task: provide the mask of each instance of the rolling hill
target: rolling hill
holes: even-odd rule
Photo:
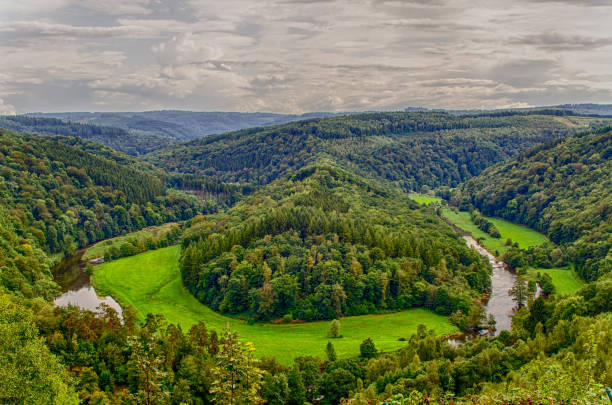
[[[561,251],[554,254],[562,261],[563,257],[574,265],[577,272],[586,280],[593,281],[612,270],[612,129],[605,128],[598,131],[558,140],[522,153],[518,157],[485,170],[481,175],[470,180],[461,188],[462,196],[486,215],[496,216],[529,226],[548,235],[552,241],[561,245]]]
[[[460,117],[444,113],[418,113],[373,113],[309,120],[273,127],[249,129],[201,139],[155,152],[146,156],[147,161],[173,172],[193,173],[215,176],[225,181],[263,185],[315,162],[327,161],[373,180],[384,180],[404,190],[418,190],[422,187],[454,186],[478,174],[490,165],[511,157],[534,146],[574,133],[578,130],[601,126],[606,121],[601,119],[520,113]]]
[[[275,125],[312,118],[333,116],[337,114],[327,113],[311,113],[300,115],[293,115],[266,113],[210,112],[175,111],[165,111],[129,112],[104,112],[32,113],[16,116],[0,116],[0,127],[20,132],[75,136],[102,143],[119,151],[133,155],[140,155],[178,143],[210,135],[247,128]]]

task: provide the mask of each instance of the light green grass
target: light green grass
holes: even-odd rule
[[[94,285],[103,294],[109,293],[123,305],[133,305],[139,312],[140,317],[150,313],[163,314],[168,322],[180,324],[185,332],[192,325],[202,320],[210,327],[220,330],[228,323],[237,331],[243,340],[254,342],[259,356],[275,356],[279,361],[288,364],[297,356],[308,355],[325,356],[325,347],[329,339],[325,336],[329,325],[328,321],[284,325],[264,324],[249,325],[244,321],[220,315],[199,302],[182,285],[178,264],[180,253],[180,246],[173,246],[117,260],[97,266],[93,278]],[[410,337],[420,323],[434,329],[438,334],[448,334],[458,331],[446,318],[424,309],[415,309],[391,314],[358,316],[341,319],[341,332],[345,337],[332,340],[339,357],[349,357],[358,355],[360,343],[367,337],[371,337],[378,348],[387,351],[395,350],[404,346],[406,342],[397,341],[401,337]]]
[[[584,286],[584,282],[569,268],[554,268],[548,269],[539,268],[535,269],[529,269],[529,274],[535,281],[537,272],[544,274],[545,273],[550,275],[557,294],[561,295],[572,294]]]
[[[501,234],[501,238],[494,238],[489,235],[478,228],[471,220],[469,212],[456,212],[449,208],[442,209],[442,215],[459,228],[470,234],[476,239],[482,238],[482,244],[492,253],[498,252],[501,256],[510,248],[504,244],[509,237],[513,242],[518,242],[520,248],[527,248],[531,246],[539,246],[549,241],[546,236],[534,230],[524,226],[515,224],[505,220],[497,218],[485,217],[489,220],[497,227]]]
[[[177,225],[177,223],[166,223],[166,224],[144,228],[144,229],[113,238],[101,241],[88,248],[83,257],[83,260],[88,260],[105,256],[104,255],[105,251],[113,246],[120,247],[125,242],[132,239],[145,239],[153,236],[157,236],[164,232],[168,231],[171,227]]]
[[[442,201],[442,199],[437,197],[423,194],[420,194],[414,193],[409,195],[410,198],[416,202],[422,205],[436,204],[440,204]]]

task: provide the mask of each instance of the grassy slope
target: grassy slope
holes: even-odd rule
[[[483,238],[482,243],[490,252],[495,253],[497,250],[502,256],[508,248],[505,244],[506,239],[510,238],[513,242],[517,242],[521,248],[526,248],[530,246],[535,246],[543,244],[548,241],[547,237],[527,227],[519,225],[497,218],[486,217],[500,230],[501,238],[494,238],[481,230],[472,222],[468,212],[456,212],[448,208],[444,208],[441,213],[457,227],[469,233],[476,239]]]
[[[494,253],[497,249],[501,256],[508,248],[505,244],[505,240],[509,238],[519,243],[519,246],[525,248],[531,246],[536,246],[547,242],[547,237],[525,226],[518,225],[501,219],[487,217],[499,230],[502,236],[498,239],[491,237],[472,223],[469,213],[465,212],[455,212],[448,208],[444,208],[442,212],[445,217],[458,227],[465,231],[469,232],[475,238],[484,238],[482,242],[488,250]],[[585,284],[569,269],[556,268],[550,269],[537,268],[539,269],[529,269],[530,276],[535,278],[537,272],[550,274],[558,294],[573,294]]]
[[[423,205],[428,205],[434,203],[441,203],[442,199],[437,197],[432,196],[423,194],[418,194],[414,193],[409,195],[409,197],[416,202]]]
[[[109,248],[113,246],[120,247],[125,242],[132,239],[144,239],[152,236],[156,236],[168,230],[173,226],[177,224],[176,222],[172,222],[161,225],[149,227],[143,229],[139,231],[134,232],[121,236],[101,241],[88,248],[83,257],[84,260],[88,260],[104,256],[104,252]]]
[[[180,324],[186,330],[195,323],[201,320],[205,321],[209,327],[219,330],[229,323],[245,339],[254,343],[260,356],[273,355],[284,363],[290,363],[294,357],[302,355],[316,355],[324,357],[325,346],[329,339],[325,336],[330,322],[319,322],[285,325],[261,324],[249,325],[244,321],[220,315],[197,301],[182,285],[178,265],[180,250],[178,245],[103,264],[96,268],[93,280],[95,287],[105,293],[110,293],[124,305],[133,305],[139,312],[141,316],[149,312],[163,314],[169,322]],[[433,329],[439,334],[455,332],[456,328],[444,317],[422,308],[398,313],[379,315],[368,315],[341,319],[341,331],[345,338],[332,340],[339,358],[357,355],[359,351],[359,345],[366,337],[372,337],[377,347],[386,351],[395,350],[406,344],[397,339],[401,337],[408,337],[415,332],[418,324],[424,324]]]
[[[557,268],[547,269],[540,268],[536,269],[530,269],[529,273],[532,277],[536,277],[536,273],[545,273],[550,275],[556,289],[556,293],[561,295],[572,294],[584,286],[584,282],[570,269],[566,268]]]

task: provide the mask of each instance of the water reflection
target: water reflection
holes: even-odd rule
[[[59,264],[54,267],[53,271],[55,279],[62,288],[64,293],[54,299],[55,305],[63,307],[71,305],[95,312],[101,313],[99,306],[105,304],[114,309],[117,313],[120,319],[122,319],[122,310],[119,304],[110,296],[102,297],[98,296],[95,290],[90,283],[90,278],[84,271],[84,264],[81,260],[84,251],[79,251],[74,255],[68,256],[62,260]]]

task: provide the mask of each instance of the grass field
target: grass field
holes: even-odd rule
[[[177,223],[167,223],[162,225],[145,228],[141,230],[117,237],[105,240],[97,243],[88,248],[83,257],[83,260],[89,260],[94,258],[103,257],[106,250],[111,247],[114,246],[118,247],[125,242],[133,238],[144,239],[152,236],[156,236],[168,230],[173,226],[177,225]]]
[[[481,239],[481,243],[492,253],[498,252],[502,256],[509,247],[505,245],[506,238],[510,238],[514,242],[518,242],[520,248],[526,248],[530,246],[537,246],[546,243],[548,240],[546,236],[534,230],[524,226],[515,224],[502,219],[497,218],[485,217],[489,220],[497,227],[501,234],[501,238],[494,238],[481,230],[472,222],[468,212],[456,212],[447,207],[442,210],[442,215],[459,228],[469,233],[476,239]]]
[[[442,199],[437,197],[432,196],[423,194],[418,194],[414,193],[409,195],[410,198],[420,204],[424,205],[428,205],[434,203],[441,203]]]
[[[220,315],[199,302],[182,285],[178,264],[180,252],[179,245],[117,260],[97,266],[92,281],[101,294],[110,294],[123,305],[133,305],[139,312],[140,316],[150,313],[163,314],[169,322],[180,324],[186,332],[191,325],[201,320],[206,322],[209,327],[219,330],[229,323],[244,340],[253,342],[259,356],[272,355],[287,365],[295,357],[303,355],[314,355],[325,357],[325,347],[329,339],[325,336],[329,325],[328,321],[285,325],[263,324],[249,325],[244,321]],[[399,313],[341,318],[341,333],[345,336],[340,339],[332,339],[339,358],[354,356],[359,353],[359,345],[366,337],[371,337],[379,349],[389,351],[401,348],[406,342],[397,341],[401,337],[408,337],[415,332],[418,324],[424,324],[433,329],[440,335],[458,331],[446,318],[424,309],[416,309]]]
[[[564,295],[573,293],[580,289],[585,284],[570,268],[557,268],[547,269],[539,268],[537,269],[529,269],[529,275],[535,279],[536,277],[536,273],[545,273],[551,276],[557,294]]]

